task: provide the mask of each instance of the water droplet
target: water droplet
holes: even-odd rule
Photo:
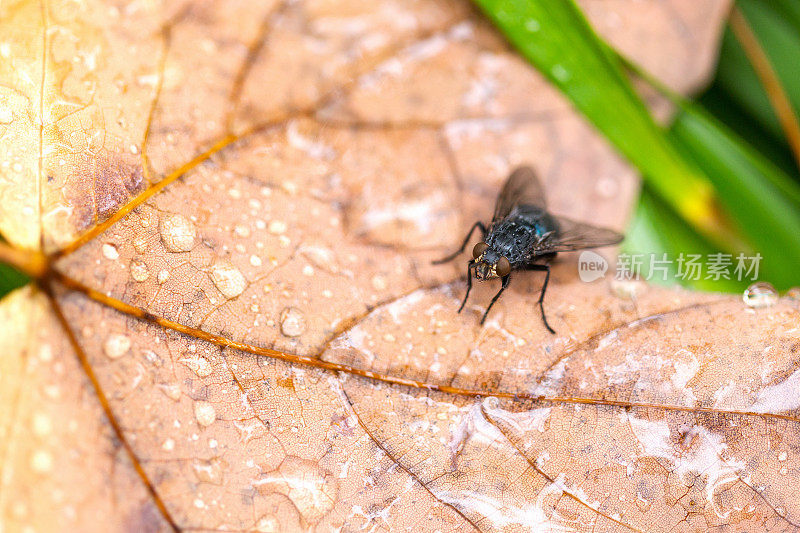
[[[293,456],[288,456],[276,471],[262,474],[261,478],[256,482],[259,490],[266,494],[273,492],[280,492],[289,498],[306,521],[311,524],[315,524],[332,510],[338,494],[338,483],[332,474],[323,473],[316,463]]]
[[[103,346],[104,352],[109,359],[118,359],[127,353],[131,346],[131,341],[127,336],[119,334],[113,334],[108,336]]]
[[[50,434],[52,430],[52,423],[50,419],[46,414],[42,413],[35,413],[32,419],[32,424],[33,432],[36,436],[40,437],[44,437]]]
[[[306,329],[306,322],[304,314],[299,309],[292,307],[288,307],[283,310],[280,317],[281,323],[281,331],[285,336],[292,337],[297,337],[303,334]]]
[[[255,531],[262,533],[276,533],[281,530],[279,522],[275,516],[271,514],[262,516],[256,523],[255,526]]]
[[[611,283],[611,290],[617,297],[630,300],[634,300],[645,290],[646,286],[643,282],[636,280],[620,280],[614,279]]]
[[[163,270],[160,270],[157,276],[157,280],[159,284],[163,284],[169,279],[170,275],[169,271],[165,269],[161,269]]]
[[[142,353],[146,360],[152,365],[157,368],[163,367],[163,359],[157,353],[152,350],[147,349],[142,351]]]
[[[132,244],[134,248],[137,253],[142,254],[146,252],[148,248],[148,244],[147,240],[143,237],[140,236],[133,239]]]
[[[181,396],[181,392],[180,388],[177,384],[172,383],[168,384],[161,384],[157,387],[169,398],[175,401],[180,400]]]
[[[565,82],[571,78],[570,74],[561,64],[557,64],[552,67],[551,72],[554,77],[557,81]]]
[[[41,361],[47,363],[53,361],[53,351],[52,346],[48,344],[45,344],[40,347],[39,353],[39,357]]]
[[[746,305],[752,308],[760,308],[772,306],[778,301],[778,293],[774,287],[769,283],[765,282],[757,282],[750,285],[745,291],[743,295],[743,300]]]
[[[195,417],[199,425],[203,427],[211,426],[216,419],[216,414],[214,406],[211,403],[203,401],[197,401],[194,405],[194,411]]]
[[[786,451],[783,451],[779,454],[778,459],[780,461],[786,461],[788,457],[788,455]]]
[[[167,438],[162,444],[162,448],[163,450],[168,452],[174,450],[175,446],[175,440],[171,438]]]
[[[102,248],[102,252],[104,257],[110,260],[115,260],[119,258],[119,254],[117,249],[114,245],[110,244],[103,244]]]
[[[636,504],[637,508],[642,512],[647,512],[650,508],[652,504],[652,500],[644,499],[641,495],[637,495]]]
[[[382,291],[386,289],[388,285],[386,278],[380,275],[375,275],[371,280],[372,285],[375,290]]]
[[[219,485],[222,483],[223,476],[222,473],[222,467],[219,459],[215,458],[210,460],[198,460],[193,463],[192,466],[194,472],[199,481]]]
[[[337,274],[339,270],[336,264],[336,258],[334,253],[329,248],[321,246],[313,245],[305,246],[305,245],[298,248],[298,253],[304,257],[316,268],[330,273]]]
[[[161,220],[159,228],[162,242],[168,252],[188,252],[194,247],[196,238],[196,229],[193,223],[186,217],[180,214],[172,214]]]
[[[31,457],[31,467],[35,472],[42,473],[50,472],[53,468],[54,464],[54,459],[51,453],[45,450],[37,450]]]
[[[133,259],[130,264],[130,270],[131,276],[135,281],[139,282],[143,282],[149,279],[150,274],[147,265],[142,261],[137,259]]]
[[[213,368],[209,361],[203,356],[195,354],[186,354],[186,356],[177,361],[180,362],[196,373],[200,377],[207,377],[213,372]]]
[[[525,22],[525,28],[530,32],[534,33],[539,31],[541,27],[541,25],[537,20],[533,19],[530,19]]]
[[[259,267],[263,264],[261,258],[256,255],[251,255],[250,258],[250,264],[255,267]]]
[[[271,233],[277,235],[284,233],[287,229],[287,225],[285,222],[278,220],[274,220],[269,223],[268,230]]]
[[[230,262],[224,260],[216,262],[212,267],[211,276],[212,280],[215,285],[226,298],[233,298],[238,296],[243,292],[246,287],[246,282],[244,277],[240,271],[233,266]]]

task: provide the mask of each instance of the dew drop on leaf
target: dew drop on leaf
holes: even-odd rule
[[[134,249],[137,253],[142,254],[146,252],[148,248],[148,244],[147,240],[143,237],[139,236],[134,238],[132,242]]]
[[[162,242],[167,251],[175,253],[191,251],[195,244],[196,236],[196,229],[193,223],[186,216],[179,214],[171,214],[160,221],[159,230]]]
[[[194,354],[186,354],[186,356],[178,360],[181,363],[186,366],[200,377],[207,377],[213,372],[213,368],[208,360],[200,355]]]
[[[280,525],[277,519],[274,515],[269,514],[261,517],[256,523],[255,527],[255,531],[262,533],[276,533],[280,531]]]
[[[158,387],[166,396],[174,401],[180,400],[181,396],[181,392],[180,388],[177,384],[172,383],[168,384],[160,384]]]
[[[212,266],[211,273],[211,277],[214,284],[225,297],[229,299],[237,297],[243,292],[246,287],[246,281],[241,272],[228,261],[218,261]]]
[[[758,308],[769,307],[777,303],[778,297],[778,293],[774,287],[774,286],[767,282],[757,282],[750,285],[745,291],[743,295],[743,300],[746,305],[752,308]]]
[[[36,436],[40,437],[44,437],[50,434],[52,430],[52,423],[50,419],[46,414],[42,413],[36,413],[32,418],[32,426],[33,432]]]
[[[280,317],[281,323],[281,331],[285,336],[292,337],[297,337],[303,334],[306,329],[306,320],[304,314],[299,309],[292,307],[288,307],[283,310]]]
[[[121,334],[113,334],[108,336],[103,346],[104,352],[109,359],[117,359],[123,356],[130,350],[131,344],[129,337]]]
[[[115,260],[119,258],[119,254],[117,249],[114,245],[110,244],[104,244],[102,247],[102,253],[105,258],[111,260]]]
[[[273,234],[277,235],[285,233],[287,229],[287,225],[285,222],[278,220],[274,220],[270,222],[268,227],[268,231]]]
[[[219,485],[221,484],[223,479],[222,466],[217,458],[210,460],[195,460],[192,466],[194,472],[199,481]]]
[[[652,500],[642,498],[641,495],[638,495],[636,501],[636,505],[638,509],[642,512],[647,512],[650,508],[652,504]]]
[[[43,450],[38,450],[31,455],[31,467],[35,472],[42,473],[46,473],[52,471],[54,464],[54,460],[52,455],[49,451]]]
[[[635,300],[646,289],[646,285],[642,282],[637,280],[618,280],[616,279],[611,282],[611,290],[614,295],[620,298],[630,300]]]
[[[216,419],[216,412],[214,407],[211,403],[203,401],[197,401],[194,405],[194,411],[195,417],[199,425],[203,427],[207,427],[214,423]]]
[[[137,259],[133,259],[130,264],[130,270],[131,276],[135,281],[139,282],[143,282],[149,279],[150,274],[147,265],[142,261]]]

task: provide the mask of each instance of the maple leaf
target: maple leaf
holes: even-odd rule
[[[38,280],[0,302],[0,518],[8,531],[25,530],[400,530],[657,530],[719,527],[793,529],[800,518],[792,489],[797,477],[797,303],[787,299],[767,309],[751,310],[735,298],[627,284],[580,283],[569,259],[555,269],[546,305],[557,336],[546,333],[535,311],[540,278],[520,275],[482,328],[477,322],[493,287],[479,285],[465,313],[455,314],[464,287],[461,266],[431,266],[430,261],[455,246],[472,220],[485,217],[503,177],[519,163],[531,163],[543,177],[553,211],[620,228],[636,189],[635,175],[464,2],[226,3],[176,5],[16,4],[4,7],[3,34],[11,37],[2,71],[4,181],[0,185],[3,258],[24,266]],[[725,2],[614,3],[585,1],[590,19],[619,46],[677,86],[694,87],[708,74]]]

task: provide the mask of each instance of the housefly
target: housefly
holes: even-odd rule
[[[479,220],[473,225],[458,251],[433,263],[440,264],[453,260],[466,248],[476,228],[482,232],[483,239],[476,243],[472,250],[472,258],[467,265],[467,290],[458,312],[462,312],[472,286],[473,273],[478,280],[501,278],[501,288],[489,304],[481,320],[483,324],[491,308],[509,284],[511,271],[529,270],[546,272],[538,302],[544,324],[551,333],[555,333],[548,323],[544,311],[543,302],[550,275],[550,262],[558,253],[612,245],[620,243],[624,236],[612,230],[593,226],[552,215],[547,212],[543,189],[533,169],[524,165],[513,171],[507,179],[497,199],[493,216],[488,228]]]

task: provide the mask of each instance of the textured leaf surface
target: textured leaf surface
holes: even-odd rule
[[[0,515],[6,530],[160,530],[172,523],[185,530],[525,530],[699,530],[730,523],[740,529],[793,529],[800,518],[792,487],[797,485],[797,303],[787,299],[768,309],[749,310],[734,298],[652,288],[637,284],[580,283],[569,257],[556,268],[546,304],[555,337],[545,332],[534,305],[541,280],[533,274],[516,277],[482,329],[477,321],[495,286],[478,285],[464,314],[457,315],[464,264],[433,267],[429,262],[455,247],[472,221],[489,216],[497,189],[510,168],[527,161],[540,171],[553,211],[621,229],[635,191],[635,176],[536,74],[461,2],[231,4],[173,6],[9,5],[2,19],[22,36],[10,43],[1,94],[13,112],[3,127],[2,233],[16,246],[60,250],[52,298],[28,286],[0,303]],[[719,22],[697,14],[720,12],[720,2],[708,1],[674,5],[664,18],[649,16],[640,2],[587,2],[593,21],[626,20],[614,29],[623,48],[642,34],[659,35],[659,47],[637,59],[696,80],[708,72],[686,35],[710,47]],[[103,397],[124,437],[119,440],[103,413]],[[83,354],[96,380],[94,384],[75,356]]]

